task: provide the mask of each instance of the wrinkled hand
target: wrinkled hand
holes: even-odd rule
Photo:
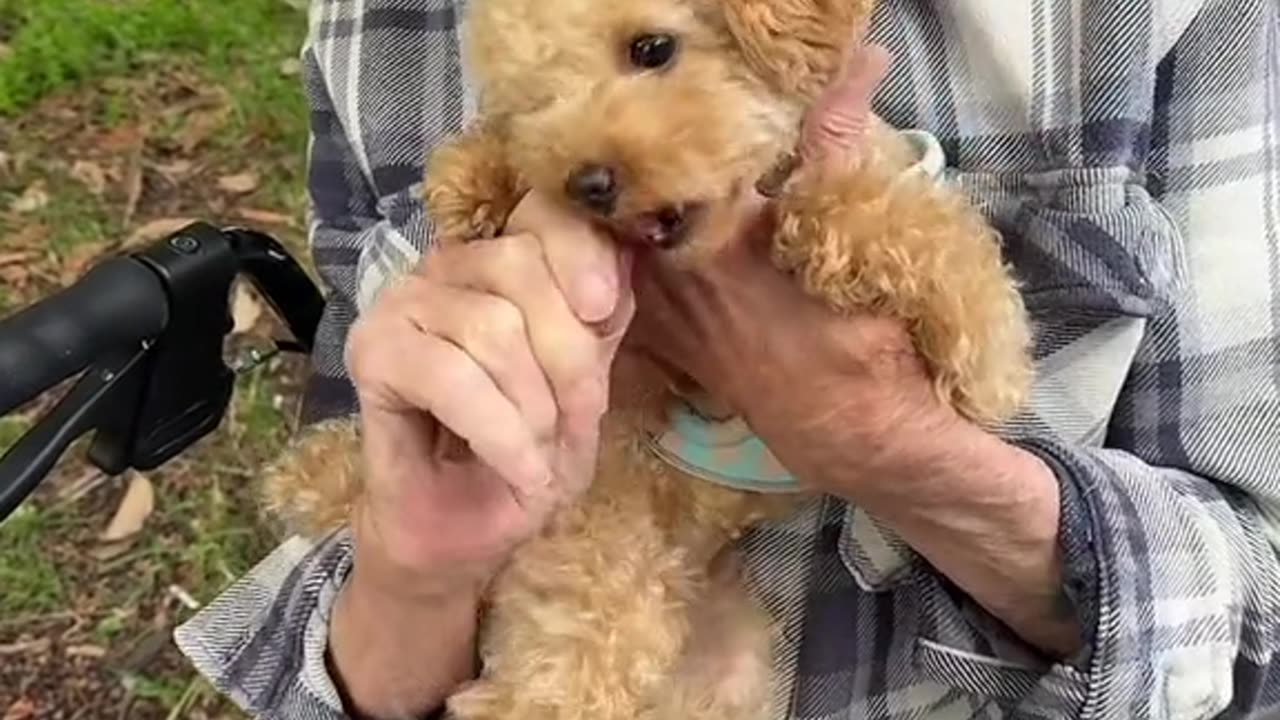
[[[676,270],[657,254],[638,257],[635,278],[639,312],[629,341],[670,367],[677,368],[738,410],[787,467],[805,482],[825,490],[837,483],[847,491],[849,454],[856,454],[866,477],[883,477],[908,460],[903,447],[911,438],[936,433],[957,418],[936,402],[925,370],[902,323],[872,316],[842,317],[810,297],[770,262],[767,200],[752,192],[737,199],[739,221],[730,238],[700,239],[720,251],[693,270]],[[800,150],[805,164],[837,160],[858,150],[859,142],[869,127],[871,98],[887,66],[887,56],[880,48],[868,47],[850,57],[845,70],[811,109],[803,128]],[[833,467],[841,469],[841,479],[827,477]]]
[[[615,246],[534,193],[513,211],[506,236],[485,242],[439,248],[417,270],[386,290],[352,330],[347,358],[360,400],[366,488],[351,523],[366,577],[385,578],[387,586],[430,593],[481,584],[517,543],[536,532],[556,505],[584,490],[594,471],[600,420],[606,408],[609,367],[635,307]]]
[[[748,196],[738,199],[738,226],[725,237],[700,239],[718,254],[699,262],[696,270],[678,271],[656,255],[638,256],[634,279],[638,310],[630,341],[672,367],[681,370],[740,412],[783,464],[809,488],[849,500],[882,521],[939,572],[1033,646],[1062,659],[1078,652],[1084,636],[1078,614],[1063,590],[1059,537],[1059,479],[1039,458],[964,420],[935,397],[926,369],[902,323],[869,315],[842,318],[808,296],[770,262],[766,199]],[[858,141],[868,127],[869,98],[883,68],[884,55],[852,58],[847,73],[816,103],[805,125],[801,145],[805,163],[835,161],[858,151]]]

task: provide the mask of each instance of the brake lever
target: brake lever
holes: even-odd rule
[[[168,321],[156,337],[105,350],[103,359],[91,365],[69,394],[0,459],[0,520],[9,514],[46,474],[76,438],[96,430],[88,461],[111,476],[133,469],[145,471],[159,467],[218,427],[230,404],[236,374],[224,359],[224,339],[235,326],[230,310],[230,292],[236,277],[245,276],[288,327],[292,340],[276,340],[277,351],[310,353],[324,305],[323,296],[302,268],[280,243],[267,235],[244,228],[219,229],[199,221],[131,256],[158,276],[168,300]]]
[[[149,348],[144,345],[135,352],[105,362],[99,367],[85,373],[42,421],[33,427],[12,446],[0,464],[0,477],[7,479],[0,486],[0,519],[7,517],[32,492],[54,467],[70,445],[79,437],[97,427],[110,413],[108,409],[122,398],[137,396],[139,382],[145,375],[139,370],[146,365]],[[13,470],[12,476],[8,471],[11,466]]]

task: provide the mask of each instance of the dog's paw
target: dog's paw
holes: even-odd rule
[[[939,398],[976,422],[990,425],[1010,418],[1025,401],[1031,378],[1029,322],[1017,286],[1001,256],[999,236],[958,191],[947,188],[922,175],[904,174],[882,154],[868,150],[847,163],[802,168],[778,199],[773,256],[779,267],[795,275],[806,291],[845,313],[869,312],[903,320],[929,369]]]
[[[443,143],[432,152],[425,177],[424,198],[436,241],[443,244],[465,242],[496,237],[503,229],[507,219],[520,197],[516,175],[506,161],[505,149],[499,137],[483,128],[473,128]]]
[[[360,446],[356,424],[349,420],[335,420],[304,430],[299,437],[267,471],[263,489],[263,498],[268,512],[281,520],[292,530],[311,537],[320,536],[345,524],[360,488]]]

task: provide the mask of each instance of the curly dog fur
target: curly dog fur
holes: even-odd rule
[[[425,196],[440,243],[465,242],[497,236],[522,193],[534,187],[584,213],[566,181],[586,165],[614,170],[619,192],[591,218],[617,229],[652,228],[661,210],[690,213],[692,222],[708,223],[741,184],[765,175],[796,148],[801,115],[863,30],[872,9],[868,0],[472,0],[465,23],[466,62],[480,91],[476,121],[430,157]],[[450,715],[467,720],[750,719],[770,716],[771,627],[735,572],[712,571],[749,525],[783,515],[805,498],[736,492],[685,476],[653,459],[644,445],[645,430],[661,425],[675,382],[625,352],[616,361],[597,478],[584,497],[559,511],[543,534],[521,546],[490,588],[481,631],[482,675],[450,698]],[[911,158],[893,130],[878,122],[853,161],[797,169],[778,192],[773,260],[807,291],[845,313],[873,311],[904,320],[932,374],[938,396],[978,423],[995,424],[1016,412],[1029,387],[1028,326],[1015,284],[1001,259],[998,236],[956,191],[903,173]],[[357,435],[348,424],[335,424],[308,431],[269,479],[270,505],[305,530],[318,534],[341,524],[360,491]],[[656,35],[676,39],[675,53],[661,68],[634,66],[636,38]],[[672,251],[682,263],[708,262],[714,255],[694,242]]]

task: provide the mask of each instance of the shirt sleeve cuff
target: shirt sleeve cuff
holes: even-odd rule
[[[1061,508],[1058,535],[1063,567],[1063,590],[1071,601],[1082,629],[1082,649],[1076,656],[1060,660],[1047,658],[939,573],[922,573],[916,577],[922,597],[921,631],[915,652],[917,665],[934,680],[978,696],[990,698],[1017,716],[1076,718],[1091,693],[1093,657],[1100,630],[1099,620],[1109,612],[1102,601],[1086,479],[1072,471],[1070,461],[1052,445],[1029,442],[1019,445],[1043,460],[1058,479]]]
[[[1022,652],[1016,636],[936,573],[921,574],[922,635],[917,650],[918,663],[934,680],[993,698],[1017,717],[1137,717],[1158,706],[1169,717],[1209,717],[1228,707],[1235,699],[1241,632],[1254,632],[1267,614],[1244,607],[1259,590],[1249,585],[1253,577],[1275,572],[1274,551],[1254,525],[1248,506],[1206,479],[1178,470],[1151,467],[1130,454],[1039,440],[1019,442],[1019,446],[1043,459],[1058,476],[1061,501],[1059,532],[1065,591],[1075,602],[1085,641],[1079,654],[1060,662]]]
[[[329,615],[338,591],[347,576],[352,560],[350,541],[344,531],[314,543],[299,537],[289,539],[212,602],[175,630],[174,637],[177,647],[208,682],[250,716],[262,718],[347,718],[325,661]]]
[[[1083,635],[1081,639],[1082,653],[1069,660],[1076,668],[1088,668],[1091,661],[1100,615],[1100,578],[1094,543],[1091,514],[1085,500],[1087,481],[1081,474],[1070,469],[1069,460],[1051,444],[1034,441],[1020,442],[1021,448],[1035,455],[1048,466],[1058,480],[1060,501],[1058,543],[1062,560],[1063,589],[1077,615]]]

